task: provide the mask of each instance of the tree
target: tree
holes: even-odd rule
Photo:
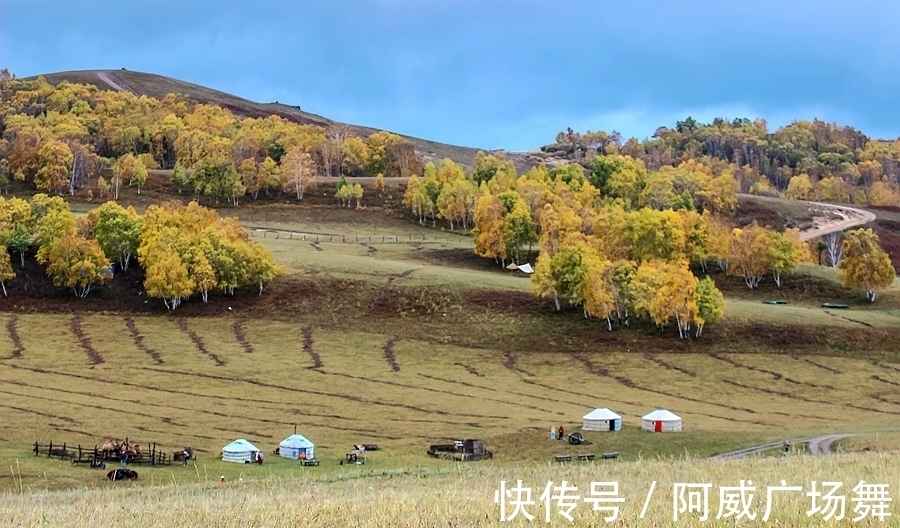
[[[826,234],[823,238],[825,243],[829,265],[832,267],[838,267],[843,257],[843,234],[838,231]]]
[[[189,184],[189,179],[185,171],[181,166],[176,164],[172,172],[171,181],[178,191],[179,194],[181,194],[183,188]]]
[[[93,237],[99,243],[105,254],[111,258],[118,258],[123,271],[127,271],[131,257],[137,250],[142,229],[141,218],[131,205],[127,209],[114,202],[107,202],[88,214],[96,216],[96,224]]]
[[[383,194],[385,187],[384,177],[382,173],[376,174],[374,187],[379,197]]]
[[[716,323],[724,314],[724,310],[725,304],[724,297],[721,292],[715,285],[713,280],[707,276],[699,281],[696,291],[698,300],[698,316],[696,335],[698,338],[702,333],[703,329],[707,323]]]
[[[15,277],[15,273],[12,267],[8,251],[0,246],[0,271],[0,287],[2,287],[3,295],[7,297],[7,292],[5,283]]]
[[[146,167],[141,157],[137,157],[135,160],[133,169],[129,183],[129,186],[135,186],[137,189],[137,194],[140,195],[141,189],[145,184],[148,176]]]
[[[520,252],[522,248],[526,244],[530,246],[538,241],[531,218],[530,210],[522,200],[517,199],[512,209],[505,217],[503,223],[503,239],[507,254],[510,257],[518,264],[520,260]]]
[[[808,200],[812,197],[813,187],[808,174],[802,174],[791,178],[787,189],[785,195],[787,198],[797,200]]]
[[[55,286],[72,288],[77,298],[85,298],[94,287],[110,280],[112,276],[109,266],[109,261],[97,241],[85,239],[71,231],[53,243],[48,255],[47,273],[52,279]]]
[[[504,234],[504,211],[504,206],[496,196],[489,194],[484,194],[478,200],[474,215],[475,252],[478,256],[493,258],[504,267],[507,256],[507,249]]]
[[[767,252],[769,263],[777,287],[781,288],[783,275],[791,273],[801,258],[802,242],[799,238],[799,231],[795,230],[790,230],[783,233],[772,233],[769,240],[769,244]]]
[[[9,249],[19,253],[21,267],[24,268],[25,264],[25,254],[30,249],[31,243],[30,237],[25,226],[20,224],[15,227],[9,242]]]
[[[189,275],[187,268],[177,253],[167,252],[147,268],[144,286],[149,297],[162,299],[167,309],[173,310],[179,306],[183,299],[188,297],[194,290],[195,284]]]
[[[349,186],[349,194],[356,202],[356,209],[361,209],[361,200],[364,194],[364,189],[359,183],[355,183]],[[348,208],[349,206],[349,199],[348,201]]]
[[[208,302],[208,291],[216,287],[217,283],[215,273],[209,261],[206,256],[202,251],[198,251],[195,255],[190,267],[190,276],[194,283],[196,288],[200,290],[201,296],[204,303]]]
[[[294,147],[283,157],[281,169],[285,177],[285,184],[296,196],[298,200],[302,200],[304,191],[309,188],[315,186],[316,182],[316,169],[314,161],[310,155],[298,147]],[[341,180],[345,186],[347,183],[342,174]]]
[[[857,229],[846,232],[842,246],[844,256],[839,265],[842,280],[844,287],[865,290],[866,294],[866,300],[871,303],[875,301],[876,295],[875,290],[890,286],[896,278],[896,272],[887,253],[881,248],[878,236],[870,229]]]
[[[730,265],[728,270],[729,274],[743,277],[749,289],[755,289],[764,275],[770,270],[769,250],[771,235],[768,230],[760,226],[755,222],[746,228],[734,228],[731,238],[731,252],[729,258]]]
[[[67,187],[74,157],[68,145],[60,141],[50,140],[41,147],[39,153],[39,161],[40,167],[35,178],[35,184],[38,189],[47,191],[60,193]]]

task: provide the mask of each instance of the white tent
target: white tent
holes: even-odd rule
[[[310,440],[299,434],[292,434],[283,440],[279,445],[279,456],[292,459],[298,459],[303,452],[307,460],[312,460],[314,457],[314,444]]]
[[[682,419],[678,416],[667,410],[662,409],[658,409],[642,417],[642,429],[655,432],[678,432],[682,430]]]
[[[531,265],[527,263],[522,265],[518,266],[519,271],[520,271],[527,274],[532,274],[534,271]]]
[[[592,431],[617,431],[621,430],[621,416],[607,408],[598,408],[583,416],[583,424],[582,429]]]
[[[244,463],[255,462],[257,453],[260,451],[255,445],[244,439],[238,439],[222,448],[222,460],[230,462]]]

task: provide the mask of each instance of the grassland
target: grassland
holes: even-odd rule
[[[367,527],[384,526],[520,526],[547,525],[540,497],[548,481],[558,486],[564,480],[578,488],[573,494],[580,498],[571,514],[574,524],[559,514],[555,503],[550,504],[550,526],[601,526],[609,512],[594,512],[582,498],[589,496],[591,482],[618,482],[618,496],[624,498],[613,526],[832,526],[897,526],[896,513],[883,522],[867,518],[855,523],[850,520],[856,516],[853,487],[860,481],[889,485],[894,496],[900,461],[897,456],[869,454],[826,457],[795,456],[728,462],[686,460],[555,466],[545,463],[509,468],[473,467],[426,470],[383,471],[343,467],[341,472],[324,475],[273,476],[261,482],[251,479],[220,484],[214,475],[205,483],[187,484],[181,471],[163,471],[155,487],[139,489],[108,484],[97,489],[0,495],[0,526],[132,526],[142,528],[162,526],[204,527],[271,526]],[[805,495],[813,482],[842,482],[838,494],[846,497],[845,520],[825,521],[822,513],[807,514],[812,502]],[[755,488],[749,510],[758,520],[716,519],[720,505],[719,492],[722,487],[739,485],[741,480],[750,480]],[[701,521],[696,513],[680,513],[678,522],[673,521],[674,483],[710,484],[708,521]],[[500,522],[500,507],[493,499],[503,480],[509,489],[520,479],[536,504],[525,509],[534,519],[531,523],[520,515],[512,521]],[[773,492],[768,524],[761,521],[768,505],[766,486],[780,486],[784,480],[790,486],[802,486],[802,492]]]
[[[584,488],[593,480],[620,480],[626,497],[622,525],[636,524],[648,482],[658,480],[660,494],[647,511],[652,525],[670,525],[672,481],[689,480],[735,485],[742,477],[759,483],[843,479],[850,488],[859,479],[882,481],[894,473],[896,462],[877,453],[898,447],[900,391],[900,282],[881,294],[874,306],[839,286],[835,269],[804,265],[777,290],[768,280],[759,291],[747,291],[740,279],[709,271],[727,297],[726,318],[706,329],[701,340],[681,340],[646,323],[608,332],[603,323],[532,297],[528,277],[473,255],[471,237],[386,216],[384,209],[342,210],[326,205],[328,194],[304,207],[282,204],[221,209],[223,215],[234,215],[288,267],[288,275],[270,285],[261,297],[251,288],[228,298],[216,293],[206,305],[192,298],[173,314],[141,295],[139,268],[132,268],[82,302],[43,284],[38,267],[9,283],[10,296],[0,302],[0,445],[0,525],[84,525],[121,522],[131,526],[275,525],[280,526],[434,526],[497,525],[498,510],[491,500],[500,480],[521,479],[537,487],[564,478]],[[31,454],[32,442],[92,446],[108,438],[125,438],[171,452],[191,445],[199,456],[190,466],[137,467],[141,479],[127,484],[105,482],[105,472]],[[846,432],[862,434],[840,442],[837,450],[869,452],[826,459],[762,456],[760,460],[727,463],[698,460],[714,454],[787,438]],[[579,430],[581,415],[603,405],[625,417],[621,433],[583,432],[591,444],[577,447],[549,439],[549,427],[563,423],[570,432]],[[426,457],[427,445],[465,437],[484,438],[494,459],[463,466]],[[321,466],[304,468],[271,452],[295,428],[315,442]],[[243,436],[270,454],[262,466],[225,463],[216,457],[223,445]],[[640,416],[661,406],[684,417],[684,433],[661,435],[640,430]],[[555,454],[618,451],[620,461],[562,465],[551,462]],[[780,505],[773,517],[788,526],[815,525],[794,503]],[[357,443],[379,444],[363,465],[339,464]],[[822,310],[824,301],[848,303],[850,310]],[[583,504],[576,515],[586,522],[598,522]],[[787,300],[786,306],[761,304],[772,297]]]

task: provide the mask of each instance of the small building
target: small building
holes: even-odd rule
[[[663,409],[658,409],[642,417],[642,429],[654,432],[680,432],[682,429],[682,419],[670,411]]]
[[[312,460],[314,457],[314,444],[304,436],[296,433],[284,439],[279,445],[278,454],[282,457],[292,459],[296,459],[301,458],[301,452],[306,460]]]
[[[598,408],[583,416],[583,422],[582,429],[588,431],[620,431],[622,426],[621,420],[621,416],[607,408]]]
[[[237,439],[222,448],[222,461],[241,463],[251,463],[256,461],[257,454],[261,451],[254,445],[246,439]]]

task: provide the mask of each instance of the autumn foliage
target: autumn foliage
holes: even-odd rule
[[[186,206],[176,202],[150,206],[142,218],[132,207],[125,208],[110,201],[76,219],[63,198],[37,194],[29,202],[18,198],[0,199],[0,285],[6,294],[5,283],[15,277],[9,251],[19,253],[23,267],[25,254],[32,246],[37,248],[36,257],[56,286],[71,289],[77,297],[84,298],[94,289],[113,279],[115,263],[125,272],[135,254],[145,273],[144,286],[149,297],[161,299],[169,309],[174,309],[186,298],[198,293],[206,303],[210,289],[218,289],[231,296],[236,288],[256,284],[261,295],[267,283],[284,272],[260,244],[251,242],[248,233],[232,219],[222,219],[213,211],[192,202]]]

